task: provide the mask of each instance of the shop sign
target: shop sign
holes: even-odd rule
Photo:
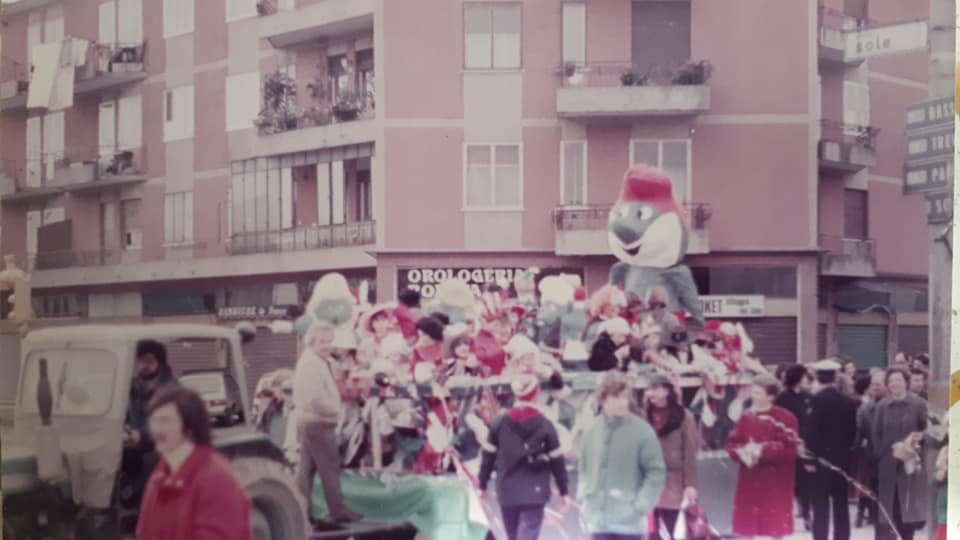
[[[952,221],[953,198],[952,190],[947,191],[939,191],[925,194],[927,205],[928,223],[933,224],[948,223]]]
[[[397,283],[397,292],[409,288],[419,291],[423,299],[432,298],[435,294],[437,284],[450,279],[461,279],[471,286],[476,294],[480,294],[482,286],[488,283],[512,283],[517,274],[524,272],[527,268],[519,267],[456,268],[430,267],[419,267],[415,268],[398,268]],[[583,282],[584,276],[584,268],[541,268],[537,278],[537,282],[544,277],[563,273],[578,275]]]
[[[955,117],[955,104],[953,96],[946,98],[942,98],[915,103],[907,108],[907,119],[906,128],[909,130],[917,130],[946,125],[953,125]]]
[[[927,48],[928,42],[928,26],[926,21],[912,21],[912,22],[870,27],[846,32],[845,60],[851,61]]]
[[[953,184],[954,170],[954,159],[953,154],[923,163],[912,163],[908,162],[905,168],[905,176],[904,193],[909,194],[927,192],[948,188]]]
[[[761,317],[765,316],[765,296],[761,295],[701,295],[699,298],[704,316],[710,318],[734,318]]]
[[[272,306],[240,306],[220,307],[217,313],[218,318],[222,320],[259,319],[266,319],[270,320],[279,319],[286,319],[289,315],[289,306]]]
[[[907,155],[908,161],[924,158],[953,156],[954,148],[954,129],[953,125],[949,125],[918,134],[908,134],[907,143]]]

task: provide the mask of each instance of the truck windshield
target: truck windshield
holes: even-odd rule
[[[217,394],[223,392],[223,375],[219,373],[207,373],[203,374],[192,374],[183,376],[178,380],[182,385],[195,391],[203,395],[208,394]]]
[[[26,414],[39,414],[37,398],[37,389],[40,375],[40,359],[47,359],[48,377],[53,398],[53,416],[92,416],[105,414],[109,411],[114,395],[117,361],[114,355],[106,350],[88,349],[48,349],[31,352],[27,358],[21,380],[21,407]]]

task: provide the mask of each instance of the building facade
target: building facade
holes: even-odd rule
[[[689,264],[711,314],[744,321],[761,358],[771,363],[805,361],[839,351],[866,367],[885,364],[896,350],[927,350],[925,200],[902,194],[905,107],[927,97],[927,50],[860,59],[845,49],[843,30],[927,17],[927,1],[619,0],[562,1],[338,0],[21,0],[3,5],[0,129],[2,133],[2,250],[32,270],[36,313],[52,325],[71,320],[266,320],[303,301],[315,279],[327,271],[342,271],[355,285],[366,279],[381,300],[410,285],[430,295],[433,284],[449,274],[476,280],[507,278],[519,267],[580,273],[589,289],[604,283],[613,260],[606,245],[606,217],[629,164],[645,160],[666,169],[691,224]],[[271,337],[264,356],[293,345]]]

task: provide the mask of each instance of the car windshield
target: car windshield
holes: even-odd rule
[[[206,373],[204,374],[193,374],[184,376],[180,378],[180,383],[185,386],[201,394],[214,394],[223,392],[223,376],[219,373]]]
[[[46,359],[48,376],[53,399],[53,416],[93,416],[106,414],[109,410],[114,396],[117,362],[115,355],[106,350],[92,349],[47,349],[32,351],[27,358],[21,380],[21,407],[26,414],[39,414],[37,392],[40,375],[40,359]]]

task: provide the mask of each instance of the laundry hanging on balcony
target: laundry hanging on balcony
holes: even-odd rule
[[[32,50],[32,73],[27,102],[27,108],[45,108],[51,110],[59,110],[73,106],[75,68],[85,65],[89,41],[75,38],[68,38],[60,41],[35,46]]]

